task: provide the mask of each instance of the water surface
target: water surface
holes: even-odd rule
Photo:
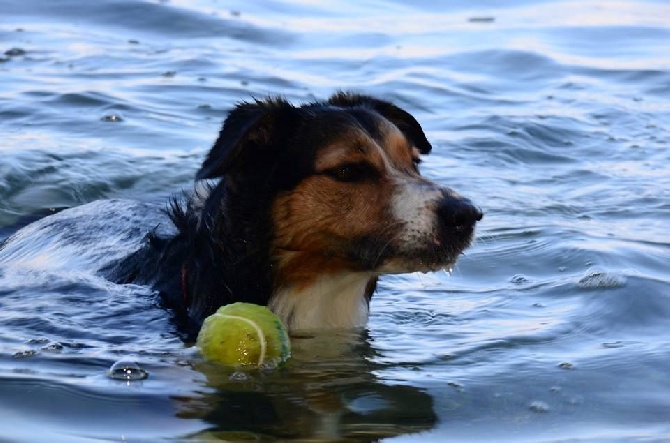
[[[474,199],[486,212],[475,243],[452,272],[384,278],[373,304],[367,332],[361,337],[315,337],[299,339],[295,358],[281,371],[230,373],[202,363],[146,288],[116,285],[78,272],[56,273],[0,264],[0,431],[3,441],[139,441],[304,438],[410,441],[663,441],[670,438],[670,336],[667,325],[670,314],[670,155],[667,150],[670,131],[670,6],[661,1],[600,1],[428,2],[373,1],[357,2],[93,1],[0,0],[0,238],[10,235],[27,216],[103,198],[129,198],[158,203],[191,185],[193,176],[227,112],[237,101],[277,93],[295,102],[324,98],[337,89],[351,89],[393,100],[419,118],[435,148],[422,165],[424,174]],[[150,375],[139,381],[112,380],[106,372],[118,361],[135,362]]]

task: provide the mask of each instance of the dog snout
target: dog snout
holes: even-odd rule
[[[437,214],[442,226],[453,230],[459,232],[473,229],[475,224],[483,218],[483,214],[480,208],[476,207],[468,198],[443,197],[438,203],[437,208]]]

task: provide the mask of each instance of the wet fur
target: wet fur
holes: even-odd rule
[[[482,213],[459,195],[420,176],[417,166],[420,154],[427,154],[432,148],[419,124],[410,114],[388,102],[363,95],[338,93],[326,101],[297,106],[276,98],[238,104],[228,116],[217,139],[196,177],[202,183],[194,195],[173,201],[169,216],[179,232],[174,236],[148,235],[145,245],[124,260],[105,270],[107,277],[118,282],[148,284],[158,288],[166,304],[197,329],[202,320],[224,304],[240,301],[269,305],[292,330],[363,327],[367,319],[369,302],[380,274],[423,271],[450,266],[472,239],[474,225]]]

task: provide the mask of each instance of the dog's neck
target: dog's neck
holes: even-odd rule
[[[220,305],[240,301],[266,305],[280,317],[289,330],[355,329],[364,327],[367,321],[369,300],[374,290],[377,277],[371,273],[350,271],[334,258],[320,254],[300,254],[295,251],[273,250],[267,233],[271,231],[268,215],[259,209],[269,205],[246,199],[221,184],[210,193],[198,193],[199,200],[191,203],[197,211],[198,233],[202,238],[196,238],[194,243],[204,245],[182,270],[182,292],[186,293],[189,315],[198,321],[213,313]],[[220,240],[211,246],[207,240],[213,236]]]
[[[303,284],[284,287],[276,290],[269,302],[268,307],[279,316],[291,332],[323,329],[351,329],[364,327],[367,321],[369,298],[376,279],[369,274],[363,273],[347,273],[339,275],[324,275],[308,285]]]

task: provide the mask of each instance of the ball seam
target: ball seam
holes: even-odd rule
[[[259,360],[257,364],[260,365],[264,363],[266,352],[266,346],[267,348],[265,337],[263,332],[261,328],[256,323],[249,319],[244,317],[231,315],[227,314],[222,315],[229,318],[241,320],[247,323],[252,326],[255,330],[258,336],[261,349]]]

